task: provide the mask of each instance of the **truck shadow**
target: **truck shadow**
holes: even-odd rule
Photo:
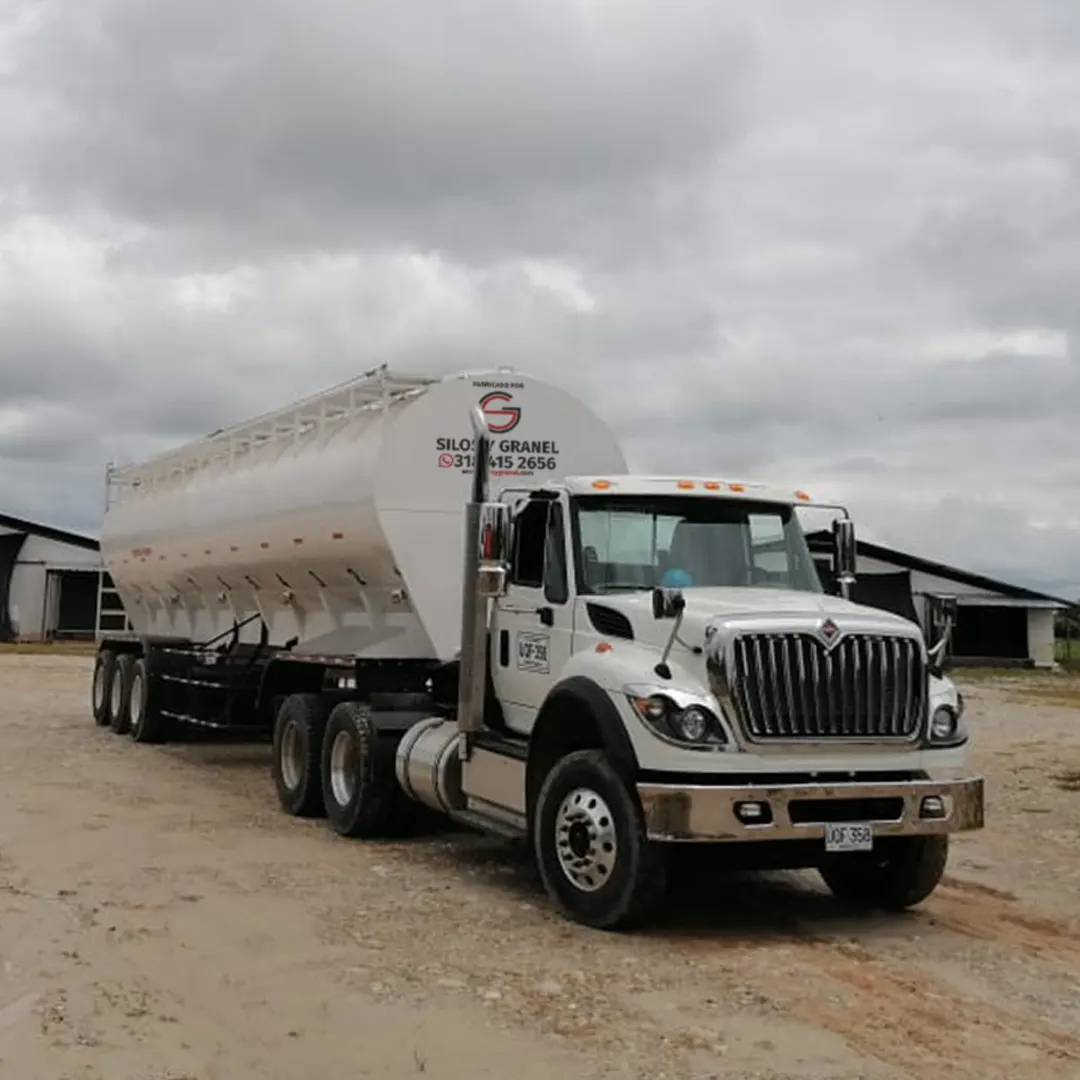
[[[673,867],[667,904],[651,928],[636,935],[687,943],[698,941],[735,944],[842,938],[857,934],[863,940],[879,936],[893,939],[910,937],[925,931],[927,916],[920,912],[886,913],[847,908],[828,893],[813,871],[759,871],[727,868],[721,850],[683,851]],[[543,910],[551,908],[537,870],[524,844],[507,844],[462,834],[443,848],[447,872],[465,867],[494,894]]]
[[[849,936],[903,938],[926,932],[928,916],[919,911],[898,914],[856,911],[839,903],[826,891],[813,871],[769,871],[735,870],[726,865],[722,848],[688,847],[677,851],[667,903],[659,919],[643,935],[679,942],[705,941],[735,943],[833,938]],[[549,902],[526,844],[486,838],[420,807],[404,834],[364,843],[389,845],[449,876],[467,875],[497,903],[516,902],[558,917]],[[203,783],[215,783],[234,772],[269,777],[271,754],[269,745],[214,733],[200,734],[195,738],[160,748],[172,758],[200,771]]]

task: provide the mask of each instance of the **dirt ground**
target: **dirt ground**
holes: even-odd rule
[[[966,682],[976,765],[989,779],[988,829],[955,843],[949,879],[920,911],[898,917],[854,916],[839,909],[812,875],[702,876],[676,898],[663,927],[629,937],[588,932],[553,915],[526,864],[502,845],[458,833],[384,845],[349,842],[333,836],[323,823],[288,818],[276,806],[265,747],[194,744],[147,748],[93,727],[87,704],[91,664],[87,657],[0,655],[0,1077],[27,1080],[286,1080],[314,1076],[530,1080],[605,1077],[836,1080],[979,1080],[1080,1078],[1080,681],[1028,675]]]

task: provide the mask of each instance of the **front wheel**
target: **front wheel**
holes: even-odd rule
[[[544,887],[563,914],[577,922],[600,930],[627,930],[644,924],[656,913],[666,896],[669,860],[667,847],[648,840],[640,803],[601,750],[585,750],[572,753],[558,761],[545,778],[538,795],[533,822],[533,848]]]
[[[944,835],[882,838],[873,852],[833,856],[820,866],[819,871],[825,883],[837,899],[852,906],[890,911],[901,911],[919,904],[931,895],[943,876],[948,859],[948,837]]]

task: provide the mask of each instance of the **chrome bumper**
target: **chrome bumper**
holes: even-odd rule
[[[872,823],[875,837],[939,834],[983,828],[984,821],[984,779],[974,777],[956,781],[913,781],[858,784],[710,786],[644,783],[637,785],[650,840],[677,842],[758,842],[823,838],[827,822],[853,820],[855,807],[840,805],[858,800],[901,800],[900,812],[881,816],[881,808],[870,807],[868,816],[857,815],[858,823]],[[761,803],[772,820],[751,822],[740,817],[736,809],[743,803]],[[924,801],[929,795],[942,798],[945,816],[929,817],[924,813]]]

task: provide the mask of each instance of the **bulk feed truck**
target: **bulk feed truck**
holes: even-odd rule
[[[569,918],[603,929],[642,924],[662,902],[673,845],[719,844],[741,865],[816,869],[842,901],[899,910],[924,900],[944,873],[949,834],[983,825],[983,780],[966,773],[962,699],[941,670],[942,642],[929,650],[916,624],[847,600],[854,571],[854,532],[846,511],[792,491],[708,477],[634,476],[610,430],[583,404],[558,388],[508,370],[438,379],[403,377],[382,370],[144,463],[110,471],[101,548],[132,630],[100,635],[91,694],[96,723],[150,744],[187,725],[245,730],[272,741],[273,776],[281,805],[291,815],[321,815],[342,836],[372,837],[400,832],[418,804],[480,831],[527,840],[550,898]],[[821,505],[833,515],[833,560],[843,596],[824,593],[796,511]]]

